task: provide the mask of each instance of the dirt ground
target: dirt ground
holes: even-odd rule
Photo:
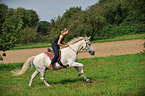
[[[144,46],[143,48],[143,42],[144,44],[145,40],[141,39],[136,39],[138,40],[132,40],[120,41],[110,42],[100,43],[96,43],[92,44],[95,51],[95,55],[93,56],[92,56],[87,52],[81,52],[78,54],[78,58],[87,58],[100,57],[104,57],[113,55],[117,55],[132,54],[140,53],[141,51],[145,50]],[[48,49],[46,48],[34,48],[36,49],[31,49],[15,50],[10,50],[6,51],[7,56],[3,58],[5,60],[1,61],[0,62],[1,63],[14,63],[25,62],[29,57],[34,56],[38,54],[46,51]],[[1,51],[0,51],[1,54],[3,52]]]

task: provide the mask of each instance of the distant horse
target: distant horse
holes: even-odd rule
[[[81,37],[75,38],[68,43],[69,45],[70,46],[61,49],[61,58],[60,60],[64,66],[70,65],[68,66],[71,67],[75,67],[78,72],[79,72],[78,75],[83,77],[86,82],[91,82],[90,80],[85,77],[84,72],[84,65],[80,63],[78,63],[76,62],[77,58],[77,55],[78,53],[81,49],[86,50],[92,55],[96,54],[95,53],[95,52],[92,46],[90,40],[89,42],[90,37],[86,37],[88,36],[84,37]],[[31,67],[33,63],[36,68],[36,71],[32,74],[31,79],[29,85],[30,87],[32,83],[32,81],[36,75],[40,72],[41,75],[40,78],[45,85],[48,86],[52,86],[50,85],[44,80],[45,70],[50,66],[51,60],[45,53],[41,53],[35,56],[30,57],[24,64],[21,70],[20,71],[17,69],[14,71],[12,71],[13,75],[20,75],[24,74],[27,69],[28,69],[30,64],[31,64]],[[57,63],[55,63],[54,68],[55,69],[59,69],[62,67]]]

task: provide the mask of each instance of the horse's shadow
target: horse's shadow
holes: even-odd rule
[[[60,84],[64,85],[65,84],[69,84],[73,83],[78,84],[76,83],[80,84],[80,81],[83,85],[84,83],[89,84],[82,78],[76,78],[78,77],[74,78],[63,79],[59,81],[55,81],[53,82],[54,81],[50,82],[48,80],[49,83],[54,84]],[[87,78],[91,80],[91,83],[102,82],[104,81],[98,81],[101,79],[107,79],[111,78],[107,76],[108,77],[104,76],[106,77],[89,77]]]
[[[67,84],[79,82],[82,82],[80,81],[84,82],[83,78],[70,78],[66,79],[63,79],[59,81],[55,81],[49,82],[48,80],[49,83],[54,84],[63,84],[61,85]]]

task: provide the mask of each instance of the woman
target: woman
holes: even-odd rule
[[[69,45],[67,44],[63,44],[62,41],[64,40],[65,36],[66,35],[67,35],[69,30],[66,28],[65,27],[63,31],[61,31],[61,35],[58,36],[57,39],[52,42],[52,48],[55,54],[55,56],[54,56],[50,65],[49,69],[54,70],[54,68],[53,67],[59,57],[59,54],[60,46],[66,47]]]

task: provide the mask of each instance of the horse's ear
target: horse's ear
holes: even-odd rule
[[[90,39],[92,37],[90,36],[87,38]]]
[[[85,40],[89,39],[87,37],[87,34],[84,38],[84,40]]]

